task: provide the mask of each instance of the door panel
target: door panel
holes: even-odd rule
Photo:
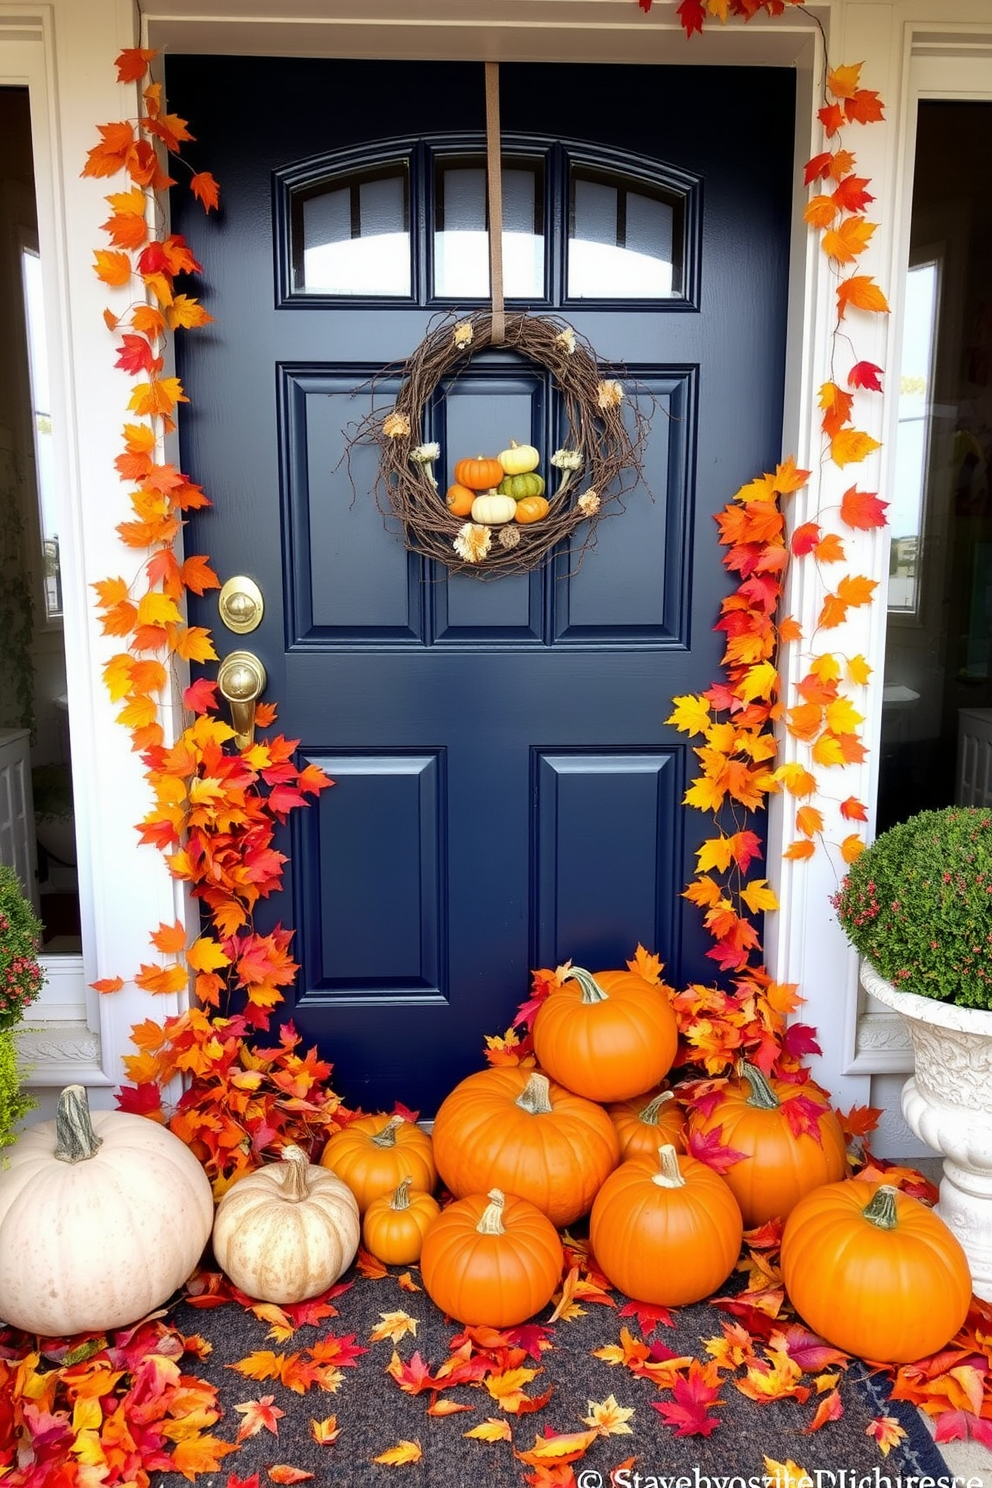
[[[181,373],[192,401],[181,417],[182,464],[218,503],[191,523],[190,550],[209,552],[221,576],[250,573],[266,595],[265,620],[249,640],[264,662],[282,730],[337,783],[286,832],[287,890],[258,917],[294,925],[301,973],[286,1011],[335,1066],[335,1084],[349,1102],[369,1108],[401,1099],[426,1113],[480,1060],[483,1034],[505,1028],[537,964],[621,965],[639,940],[661,955],[673,983],[711,979],[698,913],[680,897],[706,824],[679,805],[696,762],[683,738],[664,725],[673,695],[704,689],[718,673],[721,643],[711,629],[727,584],[711,519],[739,484],[778,459],[791,195],[793,75],[780,71],[503,66],[500,87],[506,152],[535,170],[516,179],[514,218],[544,246],[543,298],[527,308],[558,315],[589,340],[651,421],[642,474],[584,554],[562,552],[544,570],[489,582],[423,561],[376,502],[376,449],[349,443],[363,418],[394,403],[401,365],[440,313],[476,308],[433,299],[435,223],[449,253],[459,231],[477,232],[473,175],[452,175],[479,161],[484,117],[483,66],[169,58],[169,107],[194,122],[203,161],[222,181],[222,216],[208,223],[177,199],[174,223],[206,265],[204,298],[217,323],[181,345]],[[548,373],[504,348],[476,355],[431,401],[423,437],[439,441],[442,490],[459,457],[532,441],[547,455],[566,441],[561,411]],[[748,175],[725,144],[758,88],[768,117],[760,175]],[[320,271],[331,285],[352,274],[355,294],[301,293],[302,265],[323,234],[330,249]],[[653,259],[641,280],[638,254],[652,252],[653,234],[671,249],[673,294]],[[568,301],[570,234],[582,247],[571,282],[602,293]],[[236,647],[207,602],[193,618],[212,627],[221,651]],[[383,294],[371,295],[368,265],[381,252]],[[396,242],[410,263],[396,271]]]

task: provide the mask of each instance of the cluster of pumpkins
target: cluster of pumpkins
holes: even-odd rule
[[[846,1143],[837,1117],[816,1085],[803,1086],[801,1115],[796,1119],[796,1088],[747,1066],[686,1113],[663,1083],[677,1052],[677,1023],[665,990],[624,969],[594,974],[574,966],[541,1004],[532,1025],[538,1068],[492,1066],[465,1077],[442,1102],[431,1133],[401,1116],[363,1115],[329,1138],[317,1164],[297,1147],[235,1182],[215,1208],[208,1179],[190,1150],[166,1128],[135,1115],[88,1111],[82,1086],[64,1090],[57,1120],[30,1127],[13,1147],[0,1178],[0,1317],[28,1331],[55,1337],[124,1326],[160,1305],[190,1276],[211,1236],[216,1262],[242,1292],[281,1305],[321,1294],[349,1268],[361,1240],[384,1264],[419,1264],[425,1289],[441,1310],[463,1323],[511,1327],[542,1310],[561,1282],[564,1256],[558,1230],[587,1215],[595,1262],[613,1286],[635,1300],[673,1307],[713,1295],[738,1262],[744,1230],[784,1217],[781,1266],[785,1289],[799,1317],[836,1347],[878,1362],[906,1362],[941,1349],[962,1326],[971,1301],[971,1277],[961,1245],[932,1209],[890,1186],[847,1177]],[[719,1171],[685,1152],[687,1133],[737,1159]],[[453,1197],[442,1208],[433,1194],[439,1177]]]
[[[510,446],[496,457],[480,457],[461,459],[454,467],[454,482],[446,492],[446,505],[454,516],[469,518],[480,525],[500,526],[513,521],[526,525],[541,520],[549,512],[549,502],[545,495],[545,480],[537,471],[541,456],[537,448],[528,444],[518,444],[511,440]]]

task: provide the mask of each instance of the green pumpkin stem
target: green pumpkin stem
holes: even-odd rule
[[[410,1191],[412,1179],[408,1176],[402,1179],[392,1196],[390,1208],[395,1211],[401,1211],[410,1207]]]
[[[652,1182],[660,1187],[671,1189],[686,1186],[686,1181],[680,1170],[676,1150],[672,1144],[666,1144],[658,1148],[660,1171],[652,1176]]]
[[[736,1067],[738,1077],[747,1081],[751,1092],[746,1104],[761,1109],[774,1110],[779,1108],[781,1104],[763,1073],[756,1067],[745,1060],[739,1060]]]
[[[102,1142],[93,1129],[86,1091],[82,1085],[75,1084],[64,1088],[59,1096],[56,1119],[56,1144],[54,1156],[57,1160],[73,1164],[93,1158]]]
[[[596,980],[591,973],[580,967],[574,966],[568,968],[563,975],[562,980],[576,979],[581,989],[581,1003],[586,1004],[598,1003],[609,999],[608,995]]]
[[[285,1170],[282,1183],[281,1196],[288,1201],[295,1203],[307,1199],[310,1195],[309,1167],[310,1163],[307,1154],[297,1145],[289,1145],[281,1151],[280,1158]]]
[[[530,1076],[525,1087],[514,1104],[531,1115],[552,1114],[553,1108],[550,1099],[550,1083],[547,1075],[534,1071]]]
[[[867,1206],[862,1211],[864,1218],[881,1230],[891,1230],[897,1227],[896,1197],[898,1190],[892,1185],[883,1184],[878,1189]]]
[[[404,1117],[397,1115],[391,1118],[384,1129],[371,1137],[371,1141],[379,1148],[393,1148],[396,1143],[396,1131],[403,1123]]]
[[[638,1118],[642,1123],[650,1125],[658,1125],[662,1106],[668,1102],[674,1099],[674,1093],[670,1090],[659,1093],[644,1107],[639,1111]]]
[[[502,1221],[502,1213],[505,1201],[505,1197],[502,1191],[494,1188],[487,1195],[490,1201],[480,1218],[476,1228],[477,1232],[484,1235],[501,1236],[506,1233]]]

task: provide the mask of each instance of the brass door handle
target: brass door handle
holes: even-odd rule
[[[249,749],[254,739],[255,704],[264,690],[267,680],[265,669],[259,658],[249,651],[233,651],[221,661],[217,677],[219,690],[230,706],[231,718],[235,733],[235,743],[239,750]]]

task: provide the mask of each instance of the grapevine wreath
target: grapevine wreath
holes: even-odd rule
[[[625,417],[623,384],[598,362],[591,345],[570,327],[552,318],[518,313],[495,316],[486,309],[460,319],[449,316],[432,328],[403,365],[401,386],[394,406],[384,415],[379,411],[364,418],[353,443],[376,443],[381,451],[375,494],[382,515],[402,521],[408,547],[454,571],[488,578],[531,571],[543,564],[564,539],[573,539],[571,554],[574,567],[593,541],[598,517],[622,506],[622,497],[641,479],[647,420],[631,400]],[[503,346],[550,372],[561,401],[567,443],[544,461],[547,511],[528,519],[518,500],[519,516],[504,502],[451,506],[432,466],[443,457],[439,444],[423,441],[430,405],[442,383],[456,376],[473,354],[493,346]],[[476,489],[482,498],[495,494],[496,480]],[[495,455],[479,464],[496,464]],[[505,490],[512,476],[498,483]]]

